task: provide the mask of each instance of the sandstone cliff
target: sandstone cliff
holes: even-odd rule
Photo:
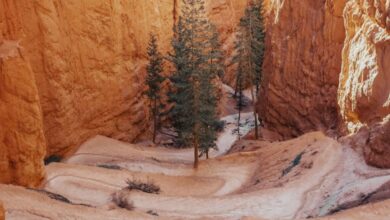
[[[132,141],[148,133],[149,128],[147,104],[142,96],[146,57],[146,48],[150,31],[157,34],[161,48],[164,53],[169,50],[173,24],[180,11],[180,1],[175,0],[165,1],[152,1],[118,0],[114,1],[94,0],[22,0],[18,1],[0,0],[0,17],[0,54],[1,64],[0,75],[2,79],[0,83],[1,94],[0,119],[2,125],[0,132],[1,143],[0,148],[0,182],[10,182],[26,185],[36,185],[42,177],[42,157],[56,154],[63,155],[70,152],[87,139],[99,134],[127,141]],[[221,0],[207,2],[207,10],[212,21],[216,23],[227,55],[231,53],[235,26],[247,1]]]
[[[280,1],[274,0],[266,0],[268,21],[267,25],[266,56],[264,63],[264,74],[263,89],[260,95],[259,106],[260,119],[264,122],[266,127],[281,134],[285,137],[297,136],[312,130],[325,130],[337,128],[339,122],[337,100],[338,79],[341,68],[341,53],[345,36],[343,21],[343,11],[346,0],[284,0]]]
[[[348,129],[352,132],[359,128],[363,124],[371,124],[379,122],[385,117],[390,114],[390,15],[390,1],[384,1],[362,0],[360,1],[350,1],[347,5],[344,13],[346,29],[346,36],[345,45],[343,50],[342,69],[340,77],[339,100],[341,113],[343,117],[348,124]]]
[[[353,1],[349,1],[345,9],[344,14],[346,30],[346,38],[342,55],[342,68],[340,76],[340,85],[338,94],[341,113],[348,131],[352,133],[361,130],[354,136],[358,136],[362,140],[358,146],[364,149],[365,156],[368,163],[376,166],[390,168],[390,75],[390,1],[357,0]]]
[[[28,186],[35,186],[39,184],[43,177],[43,157],[45,153],[46,144],[43,133],[42,114],[35,78],[26,53],[21,49],[27,42],[20,42],[21,37],[25,34],[21,27],[22,24],[18,12],[18,8],[14,1],[0,1],[0,28],[1,32],[0,39],[1,44],[0,47],[0,124],[0,182],[5,183],[16,183]]]

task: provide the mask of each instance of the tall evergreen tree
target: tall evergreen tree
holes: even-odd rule
[[[219,77],[223,76],[224,72],[223,59],[223,54],[221,50],[221,46],[219,42],[219,35],[214,25],[210,24],[207,29],[209,36],[209,41],[205,43],[206,49],[205,54],[206,64],[203,68],[200,77],[200,121],[201,125],[200,134],[200,148],[201,154],[205,154],[207,159],[209,158],[209,151],[211,148],[218,149],[215,143],[217,134],[217,128],[220,123],[217,113],[217,103],[218,101],[217,92],[213,82],[219,75]]]
[[[191,143],[192,129],[195,121],[192,117],[192,110],[194,95],[191,79],[192,77],[192,70],[190,64],[191,63],[190,56],[190,50],[188,47],[189,35],[184,26],[184,19],[180,16],[177,23],[174,28],[174,36],[172,41],[173,53],[169,54],[169,61],[174,65],[175,70],[170,78],[174,89],[169,94],[169,100],[173,105],[173,106],[170,112],[170,117],[172,121],[172,124],[178,134],[176,141],[177,147],[183,147],[187,146]]]
[[[237,63],[240,69],[236,78],[236,87],[235,96],[237,95],[238,89],[238,80],[242,81],[239,83],[244,83],[245,87],[249,86],[251,90],[251,95],[253,106],[255,121],[255,137],[258,138],[258,121],[256,104],[257,102],[257,97],[261,82],[262,72],[262,67],[264,56],[264,42],[265,36],[263,19],[262,14],[262,0],[252,0],[248,5],[245,11],[245,15],[240,19],[239,28],[236,45],[236,56],[233,61]],[[239,78],[243,76],[243,79]],[[255,90],[252,88],[255,87]]]
[[[163,58],[161,54],[158,50],[158,46],[156,36],[150,33],[150,37],[149,44],[147,50],[149,60],[149,64],[147,66],[147,73],[146,82],[148,89],[146,93],[149,99],[151,113],[153,120],[153,142],[155,142],[157,131],[160,125],[160,117],[162,105],[160,93],[161,89],[161,84],[164,80],[164,77],[161,75],[163,71]]]
[[[198,166],[199,151],[208,154],[209,149],[215,147],[217,118],[216,107],[217,103],[216,98],[216,93],[213,82],[217,75],[222,73],[223,68],[220,67],[221,54],[219,51],[218,36],[206,18],[204,4],[204,0],[184,0],[181,15],[174,29],[174,38],[172,42],[173,52],[169,57],[175,67],[175,71],[171,79],[173,86],[173,90],[170,95],[170,99],[173,105],[171,115],[174,127],[178,134],[177,144],[184,146],[194,145],[194,168]]]
[[[241,64],[239,64],[238,68],[237,66],[236,85],[236,94],[235,94],[237,101],[237,106],[236,106],[238,111],[237,126],[237,134],[239,141],[241,138],[240,130],[241,122],[241,114],[242,110],[245,105],[244,100],[243,89],[244,91],[244,78],[243,76]]]

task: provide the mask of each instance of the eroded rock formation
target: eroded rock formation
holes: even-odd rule
[[[345,36],[343,21],[343,11],[346,0],[284,0],[280,1],[268,0],[267,5],[268,22],[267,26],[266,55],[264,66],[264,81],[263,90],[260,95],[259,108],[260,119],[265,123],[266,127],[281,134],[287,138],[300,135],[311,130],[323,130],[336,129],[339,123],[337,100],[337,93],[341,63],[341,53]]]
[[[361,126],[365,124],[370,125],[382,121],[383,118],[390,114],[390,1],[385,1],[363,0],[359,1],[355,0],[348,3],[344,13],[346,29],[346,36],[345,45],[343,50],[342,69],[340,77],[339,100],[341,113],[348,126],[347,127],[350,132],[354,132]]]
[[[37,184],[42,177],[43,157],[55,154],[62,155],[69,153],[87,139],[98,134],[108,136],[127,141],[132,141],[148,133],[149,126],[147,104],[142,96],[146,57],[146,49],[150,31],[156,33],[159,39],[160,47],[164,53],[169,50],[173,24],[180,11],[180,1],[120,1],[88,0],[82,2],[78,0],[22,0],[18,1],[0,0],[0,54],[1,64],[0,75],[2,79],[0,83],[0,120],[2,124],[0,131],[0,182],[10,182],[32,186]],[[215,22],[220,33],[227,55],[231,54],[232,48],[234,28],[247,1],[221,0],[219,1],[207,1],[207,10],[211,19]]]
[[[348,131],[352,133],[359,131],[353,138],[358,137],[365,140],[357,145],[363,149],[366,160],[369,164],[384,168],[390,168],[390,124],[389,120],[390,110],[390,1],[356,0],[354,1],[349,1],[345,9],[344,14],[346,30],[346,38],[342,56],[342,70],[340,75],[339,102],[341,113]]]
[[[25,34],[21,28],[22,24],[18,12],[18,8],[15,1],[0,1],[0,28],[1,32],[0,39],[1,44],[0,47],[0,124],[0,182],[5,183],[16,183],[27,186],[37,186],[43,178],[43,160],[46,144],[43,132],[42,115],[38,92],[35,82],[35,77],[26,54],[22,48],[27,42],[21,42],[21,37]]]

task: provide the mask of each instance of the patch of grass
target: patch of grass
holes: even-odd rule
[[[290,164],[289,166],[282,171],[282,176],[284,176],[288,174],[288,173],[292,171],[293,168],[300,164],[300,163],[302,159],[302,157],[304,153],[303,151],[302,153],[298,154]]]
[[[47,165],[51,163],[57,162],[61,162],[61,161],[63,158],[61,156],[57,155],[52,155],[48,157],[44,160],[44,164]]]
[[[122,169],[121,167],[117,165],[107,164],[100,164],[96,166],[98,167],[108,169],[116,170],[120,170]]]
[[[142,182],[138,180],[132,180],[128,179],[126,182],[127,186],[124,188],[131,191],[132,190],[138,190],[147,193],[155,194],[159,194],[160,192],[160,187],[156,185],[152,182],[148,181],[147,183]]]
[[[129,210],[130,211],[134,210],[135,207],[134,206],[133,202],[129,201],[126,196],[123,192],[117,192],[112,195],[112,202],[118,206],[118,207]]]

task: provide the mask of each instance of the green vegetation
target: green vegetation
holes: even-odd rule
[[[172,124],[178,134],[176,141],[177,147],[187,147],[192,145],[194,148],[194,167],[198,167],[199,152],[206,155],[208,158],[208,153],[211,148],[216,148],[216,131],[220,124],[216,111],[218,99],[216,89],[213,83],[217,77],[223,75],[222,53],[218,39],[218,34],[215,28],[208,20],[205,14],[204,0],[183,0],[183,9],[181,14],[186,16],[180,16],[177,23],[174,28],[174,37],[172,41],[173,53],[168,56],[175,69],[170,79],[173,87],[169,95],[170,100],[172,107],[170,114],[172,120]]]
[[[163,58],[161,54],[158,50],[157,40],[155,35],[151,34],[149,44],[147,51],[149,59],[149,63],[147,67],[147,75],[146,82],[148,89],[146,92],[146,94],[149,100],[149,104],[150,110],[153,120],[153,141],[155,144],[156,135],[160,125],[160,118],[162,111],[164,107],[161,101],[160,90],[161,92],[161,85],[165,78],[161,75],[163,71]]]
[[[233,59],[233,61],[237,66],[235,96],[238,97],[238,109],[241,113],[242,92],[244,88],[249,87],[251,90],[251,95],[253,103],[255,122],[255,136],[257,140],[259,136],[256,104],[257,102],[257,95],[259,91],[262,77],[262,67],[264,56],[264,39],[265,41],[264,22],[262,8],[262,1],[258,0],[249,2],[244,15],[240,20],[236,43],[235,45],[236,55]],[[238,119],[238,127],[240,122],[240,116]]]
[[[284,176],[288,174],[288,173],[292,171],[293,168],[300,164],[300,163],[305,152],[301,152],[301,153],[297,155],[293,161],[291,162],[289,166],[282,171],[282,176]]]

